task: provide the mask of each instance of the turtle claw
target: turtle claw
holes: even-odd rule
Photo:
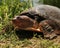
[[[45,35],[44,34],[44,38],[49,39],[49,34]]]
[[[44,38],[52,40],[53,39],[57,37],[58,36],[54,33],[50,34],[48,34],[44,35]]]
[[[54,33],[52,33],[49,38],[50,40],[56,38],[58,36]]]

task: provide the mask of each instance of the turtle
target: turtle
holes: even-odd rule
[[[19,14],[21,15],[16,16],[12,19],[12,23],[13,23],[16,29],[29,30],[34,31],[41,32],[45,35],[43,36],[46,37],[50,39],[54,38],[55,36],[56,38],[59,33],[60,35],[60,8],[54,6],[48,5],[38,5],[38,6],[30,8],[29,9],[24,11]]]

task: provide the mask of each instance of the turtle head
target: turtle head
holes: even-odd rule
[[[27,30],[38,31],[40,30],[37,30],[38,26],[38,22],[37,24],[36,20],[34,20],[25,15],[21,16],[15,16],[12,20],[13,26],[14,24],[15,29],[20,29]]]
[[[16,28],[23,29],[33,27],[34,22],[35,21],[30,18],[24,15],[22,16],[15,16],[12,20],[12,22]]]

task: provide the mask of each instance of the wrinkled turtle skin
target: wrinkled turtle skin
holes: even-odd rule
[[[41,5],[34,7],[24,11],[18,16],[15,16],[12,21],[12,22],[16,29],[29,30],[40,32],[42,32],[44,35],[44,37],[49,37],[47,38],[51,39],[57,36],[57,34],[60,34],[60,9],[56,7],[48,5]]]

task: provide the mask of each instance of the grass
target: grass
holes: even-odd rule
[[[60,38],[59,40],[60,37],[59,35],[59,38],[58,38],[51,40],[47,39],[43,39],[43,38],[39,36],[39,38],[38,38],[34,36],[31,38],[24,37],[26,38],[22,37],[19,38],[18,35],[17,36],[15,32],[17,31],[13,31],[12,29],[12,31],[8,33],[0,34],[0,48],[60,48]],[[21,35],[25,36],[27,35],[23,35],[23,34]],[[18,34],[20,35],[22,33]],[[22,32],[22,31],[21,30],[21,32]],[[28,36],[29,36],[29,35],[28,34]]]
[[[41,39],[34,37],[31,39],[25,39],[23,40],[15,39],[15,37],[11,38],[13,39],[9,38],[11,39],[7,38],[6,38],[2,41],[0,41],[0,48],[60,48],[60,44],[56,44],[51,41],[47,40]]]

